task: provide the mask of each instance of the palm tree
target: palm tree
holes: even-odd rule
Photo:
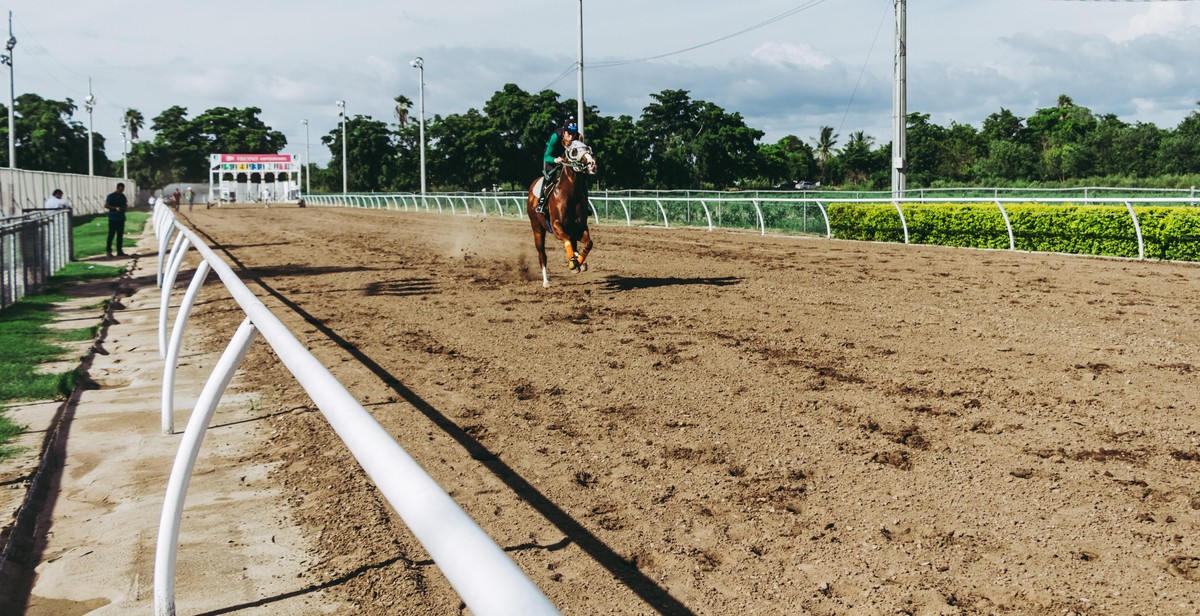
[[[144,118],[141,112],[135,109],[127,109],[124,115],[123,119],[129,130],[130,140],[138,140],[138,131],[144,127]]]
[[[395,105],[394,114],[400,126],[402,127],[406,126],[409,120],[409,113],[414,103],[407,97],[403,95],[394,96]]]
[[[836,152],[835,146],[836,146],[838,135],[834,133],[834,128],[827,126],[820,127],[820,135],[816,142],[815,154],[821,169],[822,181],[826,181],[826,166],[828,161]]]

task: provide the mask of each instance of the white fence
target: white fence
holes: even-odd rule
[[[680,194],[676,193],[660,196],[623,196],[607,193],[588,196],[597,222],[616,224],[671,227],[706,227],[710,232],[718,227],[754,229],[765,235],[769,229],[820,235],[832,240],[833,232],[828,213],[828,206],[834,204],[889,204],[897,210],[905,244],[909,243],[909,228],[903,207],[911,204],[946,203],[948,198],[821,198],[775,194],[760,196],[745,196],[715,193]],[[521,218],[526,216],[526,195],[513,193],[443,194],[314,194],[305,196],[306,204],[409,211],[430,211]],[[1187,196],[1122,198],[1088,196],[1088,205],[1124,207],[1132,220],[1140,259],[1145,259],[1145,243],[1135,206],[1195,206],[1194,195]],[[1079,197],[1005,198],[953,197],[952,203],[995,205],[1002,217],[1008,234],[1009,250],[1016,250],[1016,239],[1006,204],[1080,205]]]
[[[173,434],[174,376],[187,320],[199,290],[212,270],[246,315],[205,384],[185,430],[168,483],[160,523],[154,573],[154,603],[157,616],[175,615],[175,570],[181,515],[187,488],[201,444],[217,404],[254,339],[260,334],[298,381],[374,483],[432,557],[474,615],[521,615],[558,614],[556,608],[511,560],[420,466],[416,463],[343,386],[243,284],[236,273],[193,232],[178,222],[169,207],[155,206],[153,224],[159,243],[158,279],[162,289],[159,331],[160,353],[165,359],[163,386],[162,427],[165,434]],[[195,248],[201,258],[178,310],[170,340],[166,343],[166,322],[174,283],[189,248]]]
[[[41,208],[54,189],[62,189],[66,200],[71,203],[73,212],[77,215],[83,215],[103,213],[104,198],[116,189],[116,182],[125,182],[127,195],[133,201],[138,194],[138,188],[132,180],[116,178],[0,168],[0,217],[20,215],[23,210]]]

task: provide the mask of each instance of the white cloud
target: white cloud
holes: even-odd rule
[[[770,65],[782,68],[791,67],[822,69],[835,62],[832,58],[817,50],[807,43],[784,43],[770,42],[759,46],[751,53],[751,57]]]

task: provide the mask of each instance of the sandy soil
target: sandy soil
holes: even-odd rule
[[[565,614],[1194,614],[1200,611],[1200,423],[1196,396],[1200,357],[1200,268],[1188,265],[677,230],[597,227],[590,272],[570,275],[555,253],[550,289],[542,289],[527,221],[359,210],[225,207],[182,214],[266,292],[265,301],[510,555]],[[308,578],[364,614],[447,614],[463,609],[452,589],[364,477],[317,411],[274,415],[262,458],[278,462],[274,476],[318,553]],[[271,354],[258,344],[245,365],[275,409],[304,408],[306,398]],[[215,299],[199,311],[210,325],[238,317]]]

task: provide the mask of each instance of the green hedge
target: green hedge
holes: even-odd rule
[[[1132,220],[1125,206],[1091,206],[1015,204],[1006,206],[1018,250],[1131,257],[1138,257],[1137,238]],[[1008,234],[999,208],[993,205],[947,204],[901,204],[908,227],[910,243],[985,248],[1008,249]],[[1200,261],[1200,208],[1178,207],[1134,207],[1142,231],[1146,258],[1192,261]],[[891,204],[831,204],[828,209],[834,238],[903,243],[904,236],[899,214]]]

